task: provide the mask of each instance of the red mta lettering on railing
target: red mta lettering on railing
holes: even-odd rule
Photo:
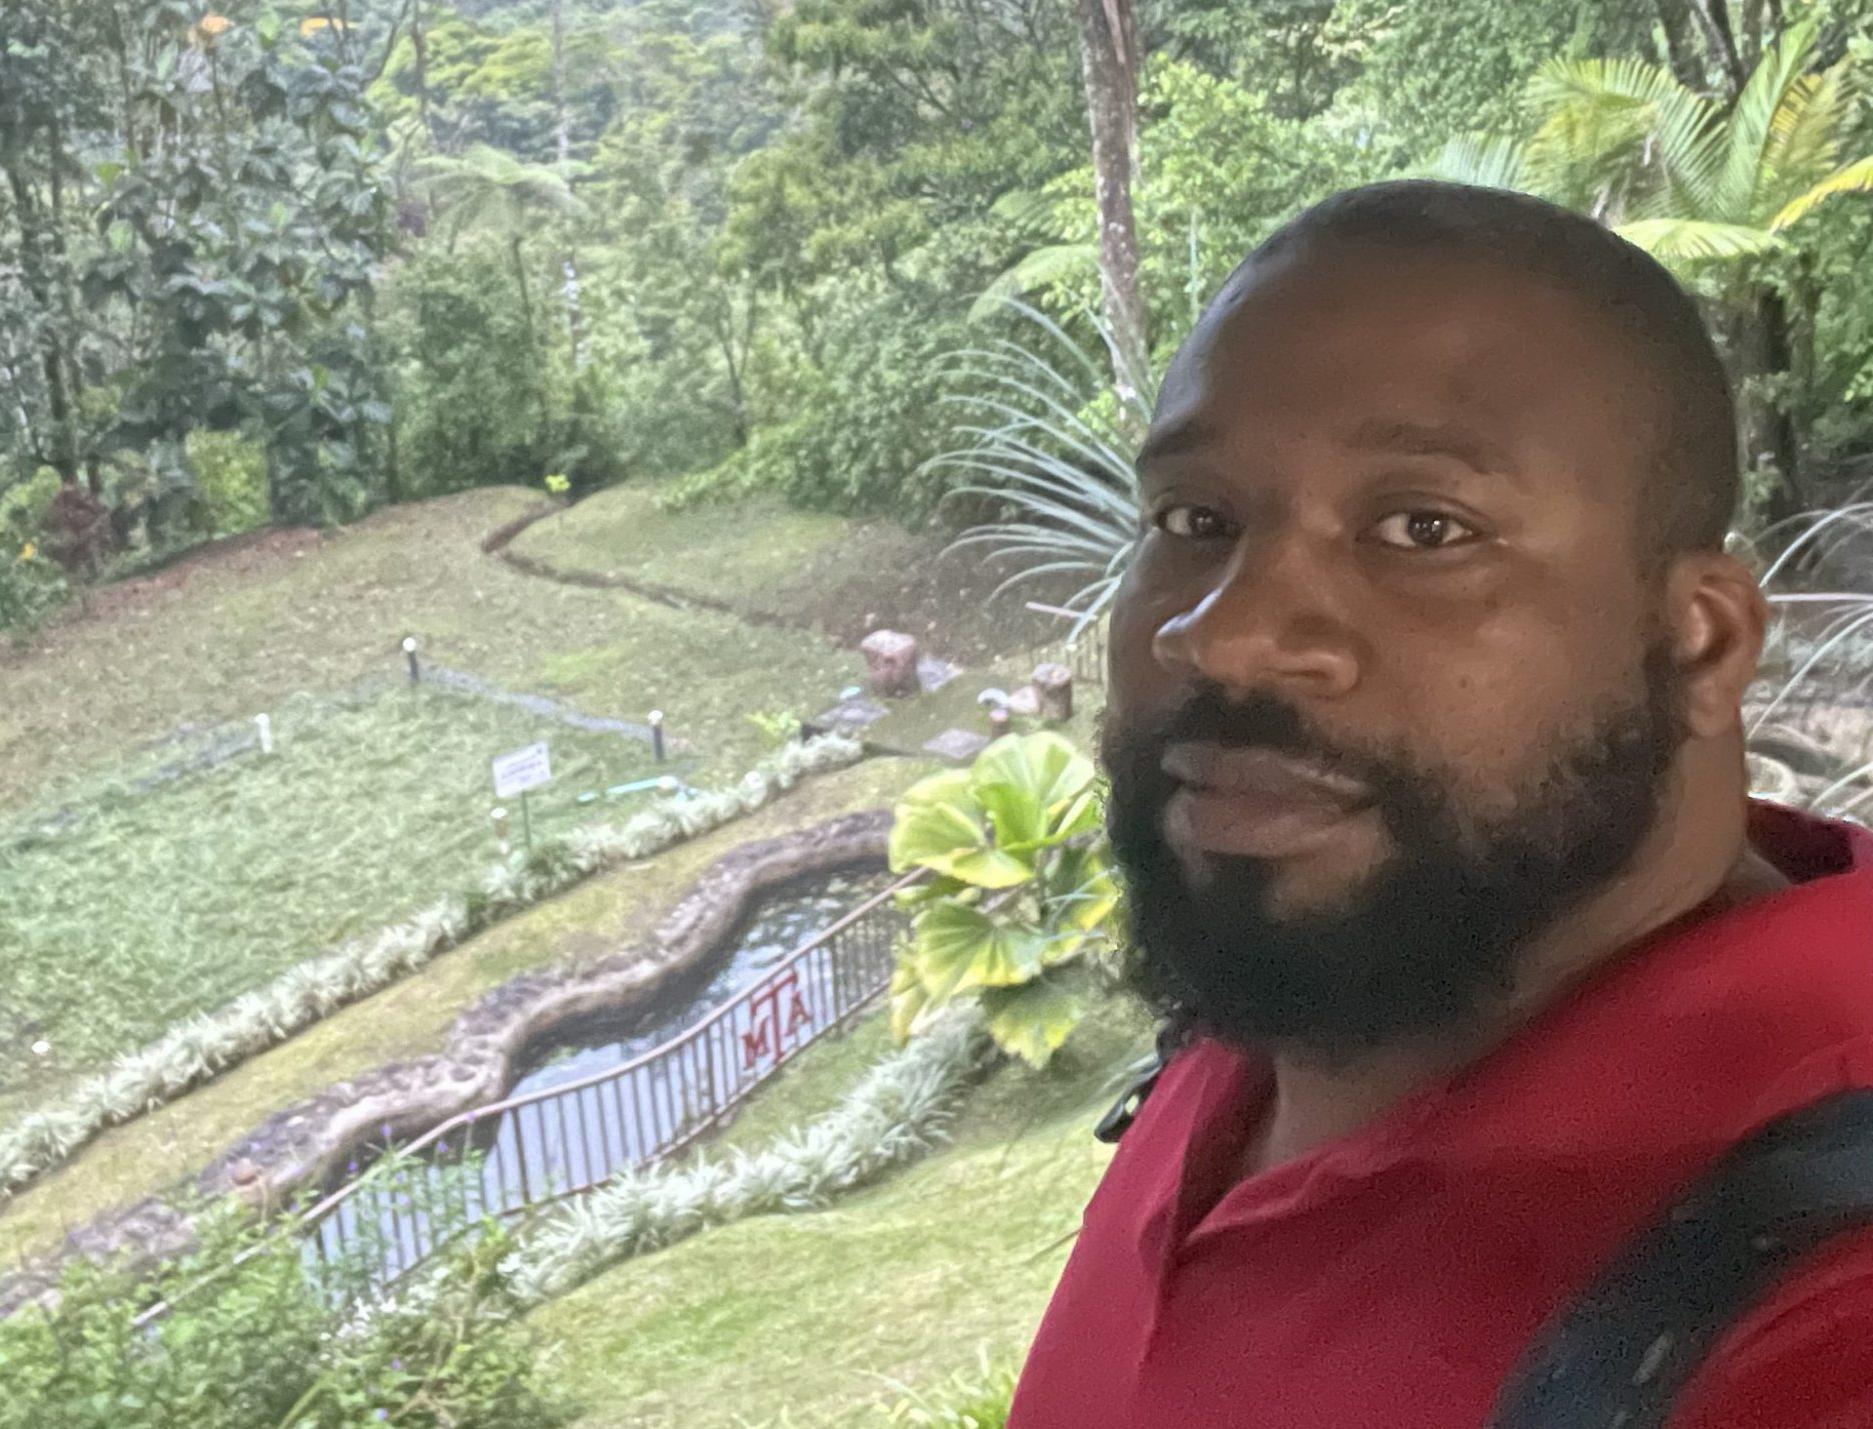
[[[789,966],[779,975],[757,990],[748,1002],[752,1025],[741,1037],[745,1069],[754,1069],[764,1060],[781,1061],[789,1042],[800,1028],[812,1026],[812,1014],[800,990],[797,966]],[[783,999],[785,1003],[785,1021],[783,1025]]]

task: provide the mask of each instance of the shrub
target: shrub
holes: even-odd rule
[[[890,842],[891,869],[929,868],[936,876],[898,896],[914,920],[890,989],[893,1032],[902,1040],[926,1028],[941,1011],[959,1000],[980,1002],[997,1045],[1037,1067],[1044,1066],[1083,1018],[1089,954],[1103,946],[1119,899],[1099,828],[1100,811],[1092,763],[1058,734],[1044,732],[996,740],[968,770],[946,770],[911,787],[897,807]]]
[[[399,462],[404,496],[443,494],[482,485],[536,482],[547,468],[547,371],[543,354],[532,340],[507,261],[490,248],[467,246],[454,253],[426,250],[400,271],[391,289],[391,329],[399,351]]]
[[[204,1217],[202,1249],[143,1275],[80,1261],[63,1278],[56,1309],[27,1308],[0,1322],[0,1429],[172,1429],[185,1423],[193,1429],[305,1429],[386,1423],[435,1429],[544,1429],[565,1419],[541,1388],[532,1342],[513,1322],[513,1301],[500,1264],[511,1246],[496,1224],[454,1252],[446,1274],[433,1278],[433,1294],[378,1303],[366,1317],[351,1316],[307,1268],[296,1236],[263,1239],[263,1230],[237,1213],[225,1210]],[[169,1314],[146,1329],[135,1322],[143,1307],[161,1299],[174,1303]]]
[[[268,496],[266,454],[260,443],[240,433],[199,430],[187,437],[186,452],[210,527],[215,535],[232,535],[263,525],[268,516]]]
[[[939,450],[949,424],[941,402],[949,380],[939,359],[966,339],[961,321],[882,303],[843,314],[823,337],[824,367],[803,367],[784,408],[794,416],[755,428],[747,444],[716,466],[681,481],[667,494],[666,505],[678,506],[757,493],[771,493],[801,507],[844,512],[886,512],[912,525],[933,515],[953,474],[927,467],[924,460]]]
[[[35,627],[47,612],[66,596],[68,589],[61,571],[44,550],[43,539],[48,514],[62,487],[58,473],[51,467],[41,467],[31,477],[0,490],[0,630],[21,637]]]

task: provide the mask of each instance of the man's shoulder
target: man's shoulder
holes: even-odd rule
[[[1688,1388],[1671,1429],[1869,1429],[1873,1424],[1873,1227],[1844,1233],[1815,1252],[1762,1301],[1724,1334]]]

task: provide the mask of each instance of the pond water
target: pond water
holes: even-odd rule
[[[676,1007],[630,1018],[573,1029],[558,1052],[537,1062],[535,1069],[524,1072],[506,1095],[516,1097],[574,1081],[631,1061],[687,1030],[777,965],[809,939],[889,883],[885,874],[842,873],[785,888],[763,897],[715,961],[708,981]]]
[[[517,1210],[566,1189],[597,1184],[617,1171],[652,1159],[700,1130],[724,1086],[746,1087],[828,1027],[861,990],[851,979],[887,976],[892,928],[875,914],[840,936],[839,960],[822,947],[764,989],[689,1044],[686,1055],[659,1060],[624,1077],[509,1110],[478,1122],[467,1145],[442,1143],[334,1209],[307,1240],[307,1254],[326,1261],[352,1252],[372,1283],[390,1279],[429,1253],[435,1217],[458,1223]],[[797,881],[764,895],[698,972],[648,1009],[558,1029],[548,1044],[531,1049],[504,1100],[552,1090],[630,1064],[678,1038],[779,968],[796,950],[890,884],[889,874],[865,867]]]

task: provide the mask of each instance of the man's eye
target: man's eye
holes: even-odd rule
[[[1211,508],[1179,502],[1162,508],[1154,516],[1154,524],[1161,530],[1177,538],[1193,540],[1211,540],[1227,537],[1231,532],[1225,516]]]
[[[1456,518],[1441,512],[1426,510],[1397,512],[1381,520],[1373,529],[1373,536],[1382,544],[1403,550],[1435,550],[1468,543],[1478,538],[1479,533]]]

